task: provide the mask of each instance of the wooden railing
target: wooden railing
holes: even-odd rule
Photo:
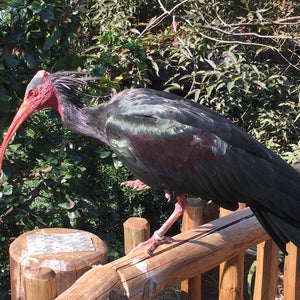
[[[142,251],[133,253],[105,265],[95,267],[86,273],[74,283],[71,287],[56,298],[57,300],[82,299],[151,299],[166,289],[189,278],[193,278],[227,261],[233,260],[251,246],[259,244],[258,248],[256,276],[256,282],[254,290],[254,299],[274,299],[276,280],[275,276],[278,265],[278,250],[261,226],[249,208],[241,210],[175,236],[173,243],[159,246],[150,257]],[[286,257],[284,278],[285,290],[285,299],[292,300],[300,299],[299,282],[299,251],[295,246],[287,245],[290,255]],[[241,294],[234,292],[239,289],[235,286],[231,291],[232,295],[230,299],[243,299]],[[226,295],[218,298],[228,300]],[[189,295],[189,299],[200,299]]]

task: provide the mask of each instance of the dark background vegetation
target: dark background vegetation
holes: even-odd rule
[[[23,96],[26,85],[38,69],[44,69],[50,72],[61,70],[78,70],[99,77],[99,101],[105,101],[113,89],[119,91],[131,87],[149,87],[168,91],[185,96],[220,112],[279,154],[291,164],[300,160],[299,126],[300,120],[299,88],[300,68],[300,8],[297,0],[261,1],[257,0],[175,1],[113,0],[95,1],[21,0],[9,1],[0,1],[0,135],[3,136]],[[11,241],[25,231],[47,227],[69,227],[82,229],[95,233],[108,243],[110,258],[114,259],[123,254],[122,223],[130,216],[144,216],[150,221],[152,228],[158,227],[173,208],[173,203],[166,204],[161,191],[136,193],[120,187],[120,183],[132,177],[108,148],[91,139],[84,138],[63,130],[55,112],[45,110],[31,117],[18,132],[8,149],[0,180],[0,299],[8,299],[9,283],[8,247]]]

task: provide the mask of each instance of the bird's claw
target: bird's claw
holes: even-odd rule
[[[151,256],[152,253],[159,245],[173,242],[173,240],[171,237],[167,236],[161,236],[158,238],[156,233],[154,233],[152,237],[146,241],[141,243],[129,252],[129,254],[130,254],[142,248],[144,248],[145,253],[150,256]]]
[[[121,185],[121,186],[125,186],[133,189],[139,191],[147,190],[151,188],[150,187],[142,182],[143,181],[137,180],[133,180],[131,181],[122,182]]]

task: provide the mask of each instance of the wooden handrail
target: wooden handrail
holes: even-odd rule
[[[71,287],[56,298],[57,300],[80,299],[91,300],[98,299],[151,299],[167,288],[186,279],[205,272],[219,265],[220,263],[233,257],[250,247],[269,239],[269,237],[259,223],[249,208],[247,208],[232,214],[203,225],[195,229],[174,236],[174,243],[159,246],[154,252],[152,256],[149,256],[142,251],[130,254],[103,266],[98,266],[89,271],[76,281]]]

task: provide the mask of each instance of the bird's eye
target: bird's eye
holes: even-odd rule
[[[30,90],[29,92],[29,96],[30,96],[34,97],[38,95],[38,92],[35,90]]]

